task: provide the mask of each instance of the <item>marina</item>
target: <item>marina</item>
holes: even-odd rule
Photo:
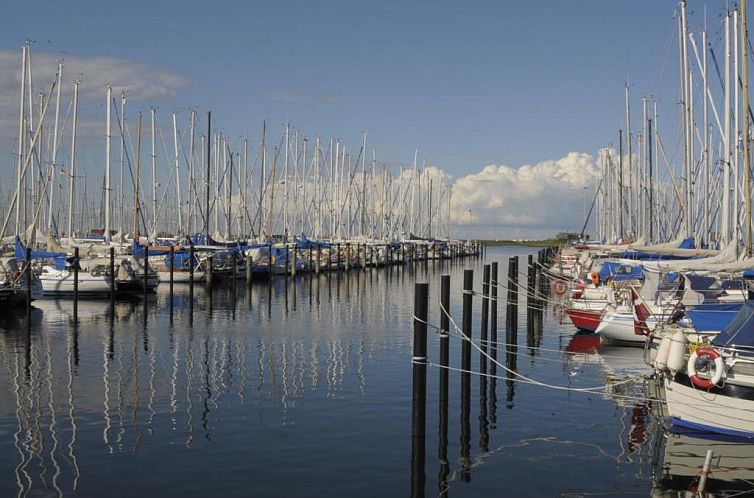
[[[103,23],[93,8],[80,12],[92,34],[42,22],[46,45],[14,28],[0,38],[0,150],[0,315],[0,497],[305,496],[745,496],[754,494],[754,225],[752,213],[752,112],[749,85],[751,51],[746,0],[719,5],[706,1],[549,3],[537,13],[512,3],[481,2],[478,11],[439,1],[431,10],[410,4],[326,9],[298,2],[253,7],[223,0],[205,18],[188,5],[172,8],[171,18],[138,0],[121,17],[150,13],[150,19],[175,29],[122,31],[133,23]],[[131,42],[94,41],[103,25]],[[48,18],[31,5],[24,18]]]

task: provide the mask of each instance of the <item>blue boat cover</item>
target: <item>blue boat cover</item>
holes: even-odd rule
[[[695,248],[695,241],[693,237],[691,237],[682,241],[682,242],[679,246],[680,249],[691,249]]]
[[[720,347],[742,347],[754,349],[754,301],[746,301],[742,306],[738,313],[728,326],[717,335],[711,342],[714,345]]]
[[[731,323],[738,313],[742,305],[741,303],[730,303],[726,304],[712,304],[699,306],[687,311],[687,315],[696,330],[705,332],[722,331]]]
[[[604,282],[606,279],[610,278],[616,281],[639,279],[643,278],[643,271],[641,266],[626,265],[616,262],[606,261],[603,265],[599,272],[600,280]]]

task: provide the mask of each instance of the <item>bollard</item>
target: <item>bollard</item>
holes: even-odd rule
[[[414,328],[413,353],[412,361],[413,365],[412,427],[412,453],[411,497],[424,497],[425,479],[426,431],[426,398],[427,338],[428,283],[415,283],[415,290],[413,330]]]
[[[251,286],[253,281],[253,260],[251,254],[246,254],[245,261],[245,277],[247,286]]]

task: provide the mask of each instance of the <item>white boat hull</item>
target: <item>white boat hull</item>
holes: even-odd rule
[[[189,271],[173,271],[173,283],[191,283],[191,276]],[[161,270],[158,272],[159,278],[161,283],[169,284],[170,280],[170,271],[165,271]],[[195,283],[204,282],[207,274],[203,271],[195,271],[193,275],[193,280]]]
[[[627,343],[634,343],[638,345],[643,345],[646,341],[646,336],[634,334],[634,318],[632,313],[609,312],[604,314],[598,327],[595,332],[605,339],[612,341]],[[650,330],[654,330],[657,322],[654,317],[650,316],[646,321]]]
[[[44,296],[63,296],[72,297],[74,294],[74,273],[66,270],[61,271],[53,270],[49,270],[40,274],[40,281],[44,290]],[[78,273],[78,293],[79,297],[106,297],[111,293],[111,287],[107,276],[92,275],[88,272],[82,271]]]
[[[666,378],[665,383],[665,394],[668,412],[672,422],[676,425],[704,431],[710,431],[739,437],[754,438],[754,401],[721,394],[712,393]]]

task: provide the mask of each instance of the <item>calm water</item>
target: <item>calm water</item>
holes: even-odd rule
[[[116,303],[112,320],[107,302],[81,302],[78,327],[73,325],[70,301],[38,302],[29,322],[23,315],[4,317],[0,323],[0,496],[406,496],[410,493],[411,471],[412,310],[414,280],[430,281],[430,321],[439,325],[439,280],[444,271],[452,274],[452,314],[460,326],[462,268],[475,266],[475,289],[481,289],[481,260],[468,260],[416,270],[374,270],[343,275],[299,276],[296,284],[278,278],[273,285],[255,284],[249,293],[239,280],[234,301],[231,287],[195,290],[193,318],[188,311],[188,288],[176,286],[172,324],[166,284],[147,303]],[[426,495],[460,496],[647,495],[652,491],[652,475],[661,472],[665,440],[637,382],[585,394],[514,382],[498,367],[499,380],[472,376],[469,417],[462,412],[460,373],[451,371],[446,467],[441,466],[438,400],[438,367],[428,368]],[[642,371],[641,350],[615,348],[577,355],[563,353],[576,331],[548,308],[541,328],[527,328],[525,306],[520,306],[516,354],[498,354],[505,363],[527,377],[558,386],[593,387]],[[489,249],[487,260],[501,262],[501,280],[510,255],[521,254],[524,272],[527,252],[517,249]],[[439,361],[438,338],[430,330],[429,361]],[[451,366],[460,367],[460,341],[451,339]],[[500,340],[505,340],[505,307],[500,304],[498,325]],[[479,337],[479,298],[475,298],[474,337]],[[473,351],[472,370],[479,371],[479,353]]]

